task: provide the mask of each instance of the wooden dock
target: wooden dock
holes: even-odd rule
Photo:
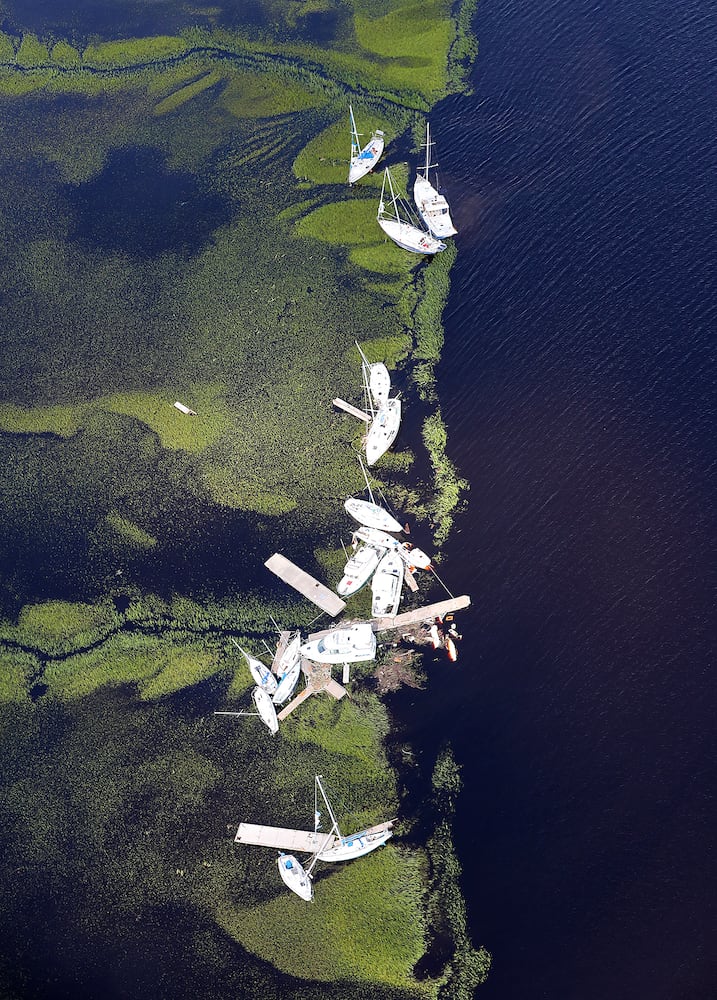
[[[312,832],[245,823],[240,823],[235,839],[235,843],[249,844],[277,849],[291,852],[306,853],[315,853],[318,849],[325,850],[337,845],[337,841],[335,835],[322,832]]]
[[[372,419],[371,415],[347,402],[339,398],[335,398],[333,401],[334,406],[343,410],[353,416],[369,424]]]
[[[336,617],[342,612],[346,605],[338,596],[306,572],[279,553],[275,553],[265,562],[265,566],[276,575],[332,617]]]
[[[372,619],[372,627],[376,632],[393,630],[441,617],[451,612],[463,609],[471,605],[470,596],[464,595],[459,597],[429,605],[391,617]]]
[[[306,687],[287,704],[277,715],[278,721],[282,721],[301,704],[312,695],[323,691],[338,701],[347,694],[347,690],[331,677],[331,666],[327,664],[321,664],[302,658],[301,668],[306,680]]]

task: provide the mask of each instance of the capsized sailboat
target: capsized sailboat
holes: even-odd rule
[[[328,811],[332,822],[331,833],[335,835],[337,839],[332,845],[323,850],[319,850],[316,855],[317,859],[326,862],[338,862],[352,860],[367,854],[386,843],[393,833],[393,821],[388,821],[347,836],[342,835],[335,815],[322,784],[321,775],[316,775],[315,780],[315,826],[317,830],[320,818],[317,793],[319,792]]]
[[[273,695],[277,687],[277,678],[265,664],[245,651],[232,637],[231,642],[238,648],[243,655],[246,661],[255,684],[264,690],[270,695]]]
[[[376,636],[369,622],[359,622],[347,627],[338,628],[319,638],[305,643],[301,647],[301,655],[313,661],[321,663],[345,663],[367,661],[375,658],[376,650]]]
[[[444,195],[439,192],[437,174],[435,174],[436,186],[432,185],[429,179],[430,168],[436,170],[437,165],[430,162],[431,156],[430,152],[432,144],[430,137],[430,127],[427,121],[426,126],[426,158],[422,173],[418,171],[413,190],[414,200],[423,221],[432,234],[440,240],[456,235],[457,231],[452,222],[448,203]]]
[[[384,133],[380,130],[374,130],[370,140],[365,146],[361,148],[352,108],[350,104],[351,151],[348,184],[352,185],[372,170],[378,161],[384,150]]]
[[[429,232],[406,220],[405,216],[410,217],[408,207],[395,194],[389,169],[385,168],[382,190],[377,217],[377,221],[385,233],[399,246],[413,253],[428,255],[432,255],[446,249],[446,244],[436,238]],[[399,209],[403,205],[403,216]],[[388,181],[388,192],[385,191]],[[388,204],[385,198],[388,193]]]

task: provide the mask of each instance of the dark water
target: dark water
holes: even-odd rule
[[[429,691],[413,698],[414,737],[419,742],[450,734],[465,770],[458,836],[474,938],[493,951],[494,967],[481,996],[499,998],[699,1000],[717,995],[717,902],[714,890],[715,781],[714,442],[715,211],[709,166],[714,157],[714,71],[702,5],[556,2],[549,6],[481,0],[476,23],[480,44],[473,98],[448,101],[432,119],[461,244],[446,317],[447,348],[439,379],[453,458],[471,481],[470,503],[442,571],[454,592],[474,597],[458,670],[435,666]]]

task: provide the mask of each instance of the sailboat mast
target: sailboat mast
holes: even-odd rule
[[[429,177],[430,159],[430,127],[428,121],[426,124],[426,157],[424,173],[424,178],[427,182]]]
[[[321,793],[324,802],[327,808],[332,821],[332,825],[331,832],[335,831],[340,840],[342,837],[339,826],[331,806],[326,795],[325,791],[321,782],[321,776],[317,775],[315,777],[315,785]]]

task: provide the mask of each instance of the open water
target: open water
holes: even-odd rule
[[[551,3],[480,0],[476,25],[480,44],[473,97],[447,100],[431,119],[443,178],[458,227],[460,252],[452,277],[440,386],[452,457],[471,482],[470,500],[441,572],[453,591],[473,596],[458,666],[435,664],[427,693],[407,695],[402,712],[419,747],[449,735],[465,771],[457,832],[473,937],[493,951],[493,970],[480,995],[489,1000],[698,1000],[717,996],[717,895],[714,890],[715,790],[714,429],[715,219],[715,66],[706,7],[697,2],[557,0]]]

